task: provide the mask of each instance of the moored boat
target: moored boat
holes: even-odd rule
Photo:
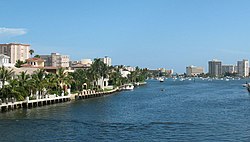
[[[160,77],[158,80],[161,82],[164,82],[164,77]]]
[[[134,85],[132,84],[125,84],[120,88],[123,90],[133,90],[134,89]]]
[[[249,93],[250,91],[250,83],[241,84],[244,86],[242,87],[246,87]]]

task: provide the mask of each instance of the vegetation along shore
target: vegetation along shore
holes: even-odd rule
[[[0,87],[1,85],[0,94],[0,103],[1,111],[5,111],[14,109],[19,108],[28,108],[69,101],[73,99],[84,99],[102,96],[108,94],[122,90],[119,88],[125,84],[143,85],[148,75],[148,70],[136,67],[135,71],[130,72],[127,76],[122,76],[121,70],[123,70],[123,66],[108,66],[99,59],[95,59],[93,63],[89,68],[83,69],[78,69],[73,72],[71,72],[64,68],[58,68],[55,73],[48,72],[42,68],[38,69],[31,74],[28,74],[25,70],[17,74],[12,69],[4,67],[5,66],[0,67]]]

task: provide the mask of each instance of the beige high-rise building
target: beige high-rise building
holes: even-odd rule
[[[193,65],[186,67],[186,74],[189,76],[194,76],[204,73],[204,68],[202,67],[191,66]]]
[[[12,43],[9,43],[5,44],[0,44],[0,54],[2,54],[6,55],[10,57],[10,62],[11,64],[15,64],[17,60],[24,61],[29,58],[30,52],[29,54],[30,46],[31,45],[26,44]]]
[[[41,55],[40,57],[45,60],[45,66],[59,67],[63,67],[65,68],[69,67],[69,60],[70,60],[68,55],[61,55],[58,53],[51,53],[51,55]]]

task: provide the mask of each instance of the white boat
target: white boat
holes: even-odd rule
[[[242,84],[244,88],[245,86],[250,94],[250,83],[245,83],[247,84]]]
[[[126,84],[122,86],[122,90],[133,90],[134,89],[134,85],[130,84]]]
[[[179,81],[184,81],[185,79],[184,78],[180,78]]]
[[[160,82],[164,82],[164,77],[160,77],[159,80]]]

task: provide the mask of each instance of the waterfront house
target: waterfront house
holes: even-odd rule
[[[0,54],[0,66],[9,67],[14,67],[14,64],[11,64],[9,60],[10,60],[10,57],[6,55],[2,54]]]
[[[28,67],[43,68],[44,66],[44,60],[40,58],[28,58],[30,59],[26,59],[26,61],[27,63],[22,66],[24,66]]]
[[[113,89],[113,86],[110,86],[108,82],[109,82],[109,79],[108,78],[104,78],[102,77],[100,78],[96,81],[94,81],[94,85],[98,86],[99,88],[104,90],[105,89]]]

